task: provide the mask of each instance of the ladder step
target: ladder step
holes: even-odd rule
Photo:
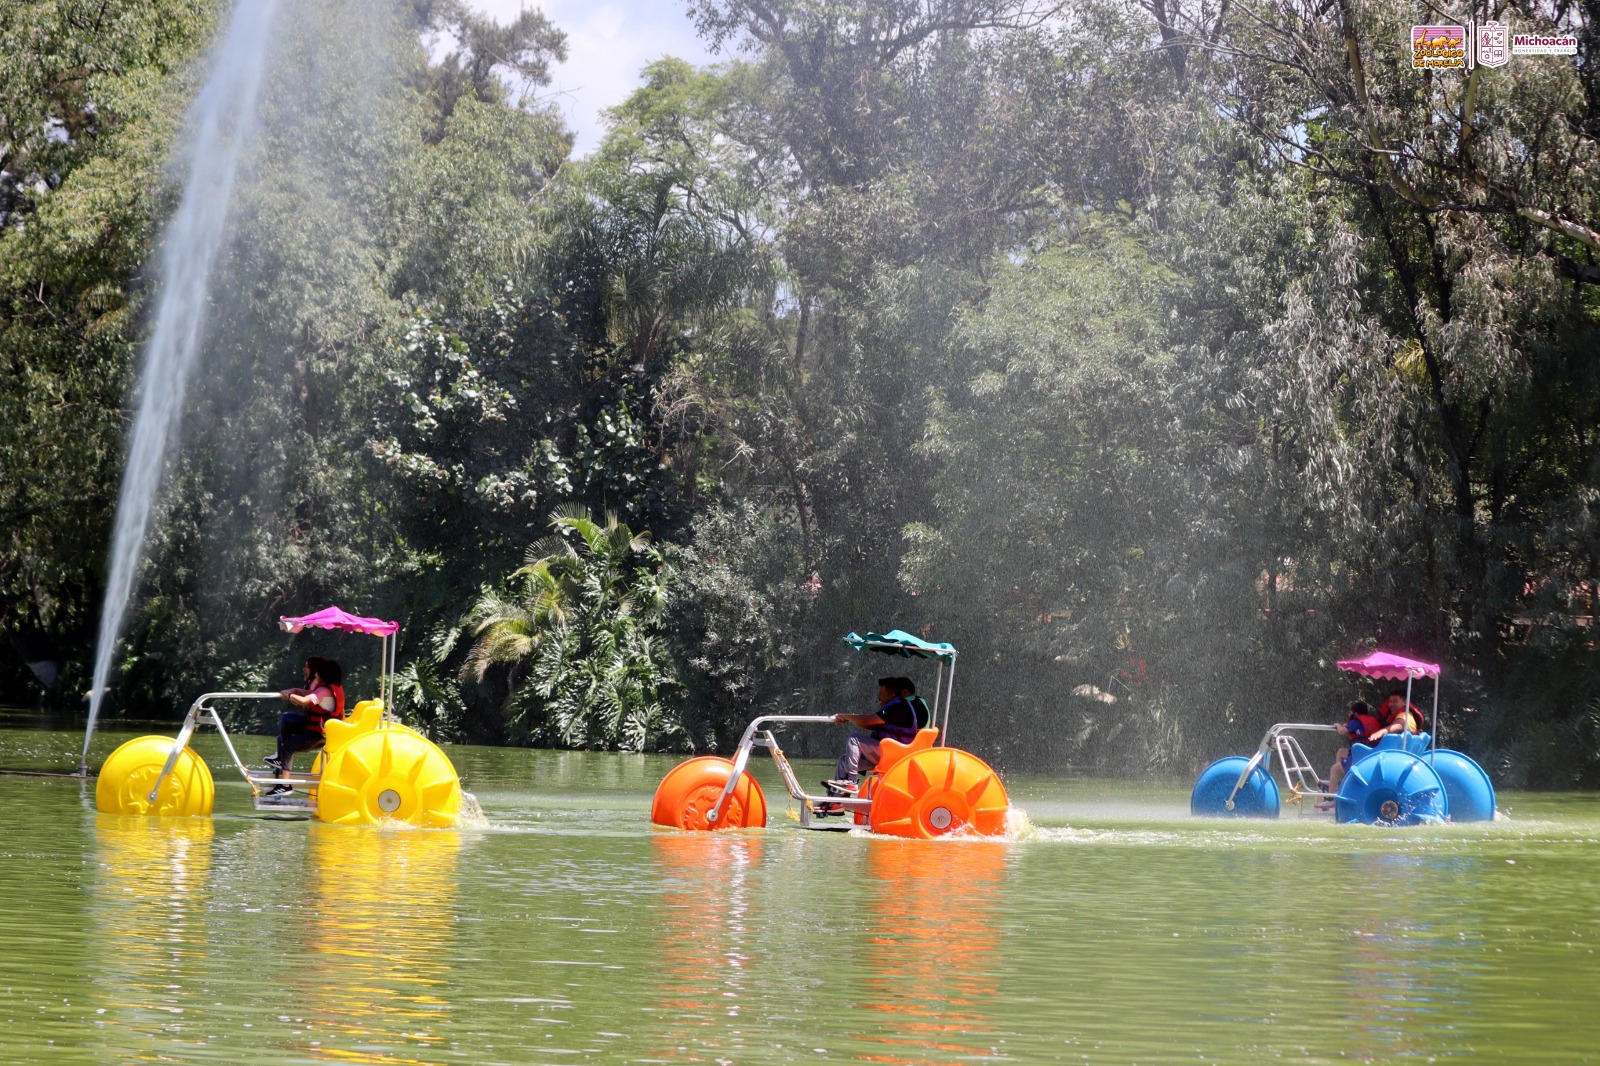
[[[288,793],[271,796],[255,796],[253,805],[256,810],[285,810],[314,811],[315,807],[308,797],[298,796]]]
[[[320,775],[304,774],[292,774],[281,777],[276,777],[269,773],[251,772],[247,774],[247,781],[253,785],[263,787],[269,787],[286,784],[299,787],[315,787],[320,781]]]

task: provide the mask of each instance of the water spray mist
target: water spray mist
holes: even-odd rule
[[[253,134],[264,63],[279,0],[238,0],[211,59],[209,77],[188,113],[188,168],[180,204],[163,237],[154,328],[142,359],[137,412],[129,440],[127,461],[120,487],[109,564],[109,578],[99,627],[88,721],[78,773],[87,774],[90,745],[132,589],[139,567],[154,505],[166,468],[166,454],[180,423],[187,388],[202,341],[212,273],[225,233],[229,205],[241,154]]]

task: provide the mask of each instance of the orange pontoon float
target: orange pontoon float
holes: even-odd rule
[[[1010,802],[997,773],[974,754],[947,745],[956,651],[952,644],[930,643],[897,629],[885,634],[848,635],[843,640],[859,650],[936,661],[938,672],[929,723],[908,743],[883,738],[877,767],[866,775],[856,796],[808,795],[782,751],[772,727],[786,724],[835,722],[831,715],[770,715],[757,717],[747,727],[732,759],[700,755],[670,770],[655,792],[650,819],[657,825],[689,830],[765,827],[768,807],[762,789],[746,769],[751,752],[758,747],[769,750],[791,797],[798,803],[800,826],[810,829],[849,828],[827,819],[845,816],[877,833],[910,838],[930,838],[958,834],[993,836],[1003,834]]]

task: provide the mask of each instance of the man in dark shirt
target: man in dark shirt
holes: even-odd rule
[[[879,709],[875,714],[834,714],[834,722],[855,725],[870,731],[868,735],[852,735],[836,765],[835,778],[823,783],[833,795],[855,793],[860,773],[870,771],[879,761],[881,740],[887,737],[906,744],[914,738],[919,728],[926,725],[929,717],[925,703],[915,697],[915,685],[908,677],[880,678],[878,690]]]

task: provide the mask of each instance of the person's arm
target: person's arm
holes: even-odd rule
[[[1404,732],[1406,720],[1404,712],[1392,715],[1387,725],[1382,726],[1367,736],[1366,741],[1369,745],[1376,745],[1385,735]]]
[[[316,705],[317,697],[309,690],[296,688],[281,690],[280,698],[302,709],[307,709]]]
[[[874,713],[856,715],[846,714],[837,714],[833,716],[835,723],[853,724],[863,728],[869,728],[883,723],[883,719]]]

